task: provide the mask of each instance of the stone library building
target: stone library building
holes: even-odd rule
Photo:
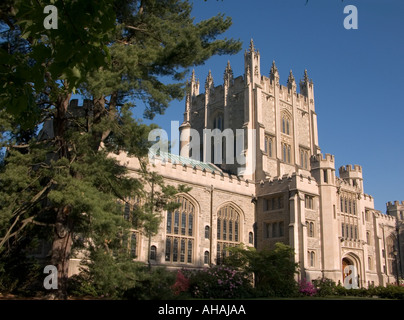
[[[200,83],[193,72],[188,82],[183,123],[179,126],[180,150],[177,154],[161,151],[149,154],[149,168],[164,177],[166,184],[190,186],[189,193],[177,195],[177,201],[182,205],[176,210],[163,212],[159,233],[150,240],[139,230],[133,230],[131,240],[134,259],[172,268],[201,268],[220,263],[228,253],[227,248],[241,244],[259,249],[272,248],[278,241],[293,247],[300,272],[299,277],[311,280],[325,277],[340,283],[344,282],[344,268],[350,264],[356,268],[359,287],[392,283],[403,277],[404,236],[403,231],[404,201],[387,202],[385,214],[375,209],[373,196],[365,193],[365,183],[361,165],[347,165],[336,169],[334,154],[322,154],[318,141],[317,117],[315,108],[314,85],[306,70],[298,83],[291,70],[285,86],[280,84],[278,70],[274,61],[267,76],[261,74],[260,55],[252,40],[244,55],[244,75],[235,78],[229,62],[224,69],[224,75],[220,85],[215,85],[211,73],[206,77],[204,92],[200,92]],[[136,176],[139,167],[138,160],[123,153],[115,156]],[[72,274],[77,270],[79,261],[72,258]]]

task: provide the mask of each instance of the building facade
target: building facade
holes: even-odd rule
[[[205,82],[205,91],[200,94],[200,84],[193,72],[187,87],[184,120],[180,127],[181,139],[180,154],[156,153],[149,157],[150,168],[163,176],[167,184],[177,185],[184,184],[192,188],[190,192],[178,196],[181,208],[173,212],[164,212],[159,233],[149,241],[140,231],[133,230],[133,252],[136,260],[147,261],[150,244],[150,261],[156,265],[164,265],[175,268],[181,267],[200,268],[219,263],[227,253],[226,248],[242,243],[260,249],[273,247],[276,242],[282,242],[291,246],[295,252],[295,260],[300,266],[300,277],[310,280],[324,277],[343,283],[345,275],[343,271],[347,265],[353,265],[357,269],[359,286],[382,285],[395,282],[397,277],[403,276],[403,231],[404,202],[387,203],[387,215],[375,209],[373,197],[365,193],[361,165],[349,165],[336,169],[334,155],[322,154],[319,146],[313,82],[309,78],[306,69],[298,85],[291,70],[285,87],[279,83],[279,71],[273,61],[268,77],[261,74],[259,53],[252,41],[244,56],[244,75],[234,78],[230,63],[226,66],[222,85],[215,86],[210,71]],[[136,160],[122,153],[117,158],[135,174],[139,166]],[[227,129],[230,134],[225,137],[222,133]],[[245,139],[239,139],[241,131]]]

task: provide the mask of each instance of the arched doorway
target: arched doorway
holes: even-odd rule
[[[360,278],[358,262],[356,259],[349,257],[344,257],[342,260],[342,281],[344,285],[345,281],[345,278],[349,276],[350,276],[349,283],[350,285],[354,285],[354,287],[360,287]],[[352,275],[353,270],[352,269],[348,270],[348,274],[344,272],[347,266],[353,266],[357,277],[356,280],[358,281],[354,284],[351,282],[354,281],[354,275]]]
[[[346,266],[350,265],[354,265],[353,262],[349,259],[345,257],[345,258],[342,259],[342,274],[343,284],[345,279],[345,278],[347,275],[344,271]],[[351,274],[351,272],[348,273]]]

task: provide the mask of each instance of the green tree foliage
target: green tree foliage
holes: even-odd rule
[[[0,67],[0,105],[10,113],[17,117],[19,123],[25,126],[32,126],[39,119],[40,113],[37,96],[45,92],[52,100],[56,101],[61,89],[70,91],[84,81],[87,72],[106,64],[105,58],[109,56],[108,43],[115,26],[115,17],[114,2],[109,0],[91,1],[79,1],[57,0],[52,1],[32,0],[5,0],[0,6],[0,15],[2,38],[0,53],[0,59],[2,63]],[[53,4],[58,10],[58,29],[45,29],[43,23],[45,16],[44,11],[45,5]],[[66,88],[60,87],[59,82],[65,81]]]
[[[232,39],[218,39],[230,26],[232,20],[221,15],[196,23],[191,16],[192,7],[187,0],[137,0],[91,1],[55,0],[51,2],[58,10],[58,29],[45,30],[43,8],[49,3],[39,0],[6,0],[0,6],[0,84],[0,147],[7,147],[7,153],[0,165],[0,195],[3,200],[0,204],[0,261],[25,240],[34,239],[39,227],[42,237],[53,242],[49,261],[58,267],[59,294],[66,298],[68,262],[74,248],[86,248],[90,255],[114,254],[122,243],[122,237],[133,224],[122,218],[123,209],[115,200],[125,203],[130,196],[143,198],[142,206],[137,210],[137,227],[150,237],[157,229],[161,210],[171,205],[171,200],[177,192],[187,192],[184,188],[175,189],[164,185],[161,179],[145,170],[143,162],[149,148],[148,135],[153,126],[147,126],[132,116],[133,107],[140,101],[146,106],[144,116],[151,119],[156,114],[162,114],[171,100],[182,98],[184,94],[184,77],[190,67],[201,64],[214,54],[231,54],[240,50],[240,43]],[[128,170],[110,155],[124,152],[141,160],[141,170],[135,175],[128,175]],[[68,108],[74,90],[89,99],[89,103],[78,109]]]
[[[258,251],[254,248],[249,247],[245,248],[241,246],[233,248],[229,248],[232,254],[225,259],[225,264],[238,268],[246,272],[254,275],[255,284],[255,288],[262,296],[291,296],[297,294],[297,284],[294,277],[297,272],[298,265],[294,261],[294,252],[292,248],[282,243],[276,243],[274,250],[265,249]]]

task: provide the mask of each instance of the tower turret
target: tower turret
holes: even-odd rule
[[[318,154],[311,156],[310,162],[311,166],[311,172],[313,176],[316,180],[319,185],[323,185],[334,184],[335,170],[335,163],[334,156],[330,154],[324,154],[318,153]]]
[[[260,69],[260,55],[259,51],[255,49],[253,41],[253,39],[251,39],[249,49],[245,51],[245,73],[246,83],[254,82],[259,83],[260,81],[261,76]]]
[[[344,180],[350,184],[350,185],[359,187],[363,192],[363,184],[362,167],[358,165],[354,165],[352,168],[352,165],[347,165],[339,168],[339,172],[340,178]]]

